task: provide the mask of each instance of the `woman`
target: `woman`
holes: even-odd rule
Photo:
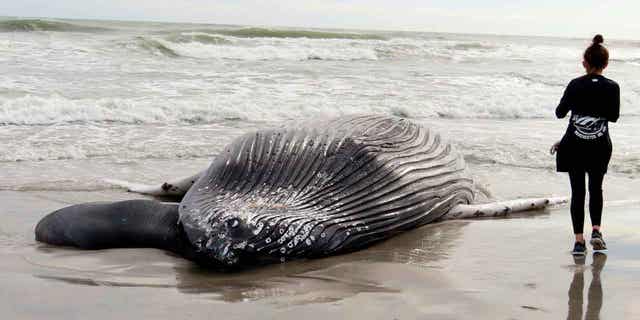
[[[593,42],[585,51],[583,57],[583,65],[587,74],[572,80],[567,87],[561,100],[555,112],[558,118],[564,118],[570,110],[571,114],[568,127],[561,141],[555,144],[551,149],[552,154],[557,153],[557,171],[569,173],[572,192],[571,201],[571,214],[574,232],[576,241],[572,253],[576,255],[584,255],[586,251],[586,246],[583,234],[584,220],[585,184],[585,174],[588,174],[589,209],[592,226],[591,244],[596,252],[606,250],[606,245],[601,234],[601,218],[603,205],[602,184],[604,176],[607,170],[612,151],[612,145],[609,134],[608,122],[616,122],[619,117],[620,91],[618,84],[602,75],[603,70],[607,67],[609,56],[608,50],[602,45],[603,39],[602,35],[597,35],[593,38]]]

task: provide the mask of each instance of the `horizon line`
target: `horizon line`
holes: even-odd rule
[[[0,15],[0,18],[35,19],[54,19],[61,20],[84,21],[125,22],[138,22],[142,23],[149,22],[154,23],[208,25],[243,27],[285,28],[313,29],[324,30],[363,31],[386,32],[423,33],[458,35],[500,36],[505,37],[531,37],[555,39],[584,40],[590,41],[592,37],[566,36],[517,33],[509,33],[501,34],[486,32],[463,32],[441,31],[435,31],[412,29],[406,29],[402,30],[398,29],[360,28],[325,27],[313,26],[289,25],[259,24],[254,25],[250,24],[218,23],[189,21],[180,21],[176,20],[166,21],[160,20],[131,18],[133,19],[121,18],[91,17],[91,18],[65,17],[41,16],[20,16]],[[640,41],[639,39],[625,38],[609,38],[605,37],[605,41]]]

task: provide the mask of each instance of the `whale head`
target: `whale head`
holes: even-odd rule
[[[249,239],[257,234],[257,227],[252,223],[248,222],[246,218],[240,214],[200,214],[196,208],[189,214],[183,214],[180,221],[183,229],[196,252],[210,263],[218,264],[223,267],[228,267],[237,266],[243,264],[242,258],[249,249],[248,245]]]

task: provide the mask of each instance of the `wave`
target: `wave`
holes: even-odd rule
[[[139,36],[130,41],[121,42],[122,46],[133,50],[142,51],[156,55],[174,58],[185,57],[201,59],[222,59],[252,61],[271,60],[291,60],[295,61],[318,60],[350,61],[355,60],[377,60],[378,56],[373,48],[354,46],[350,44],[338,43],[315,43],[316,40],[306,40],[314,43],[307,43],[300,39],[278,43],[266,41],[261,42],[239,43],[220,37],[197,33],[183,33],[160,38]]]
[[[195,105],[191,102],[174,102],[158,100],[139,102],[135,100],[112,98],[90,99],[70,99],[57,95],[46,97],[29,95],[20,98],[8,100],[0,104],[0,125],[43,125],[85,123],[157,124],[178,123],[198,124],[203,123],[211,123],[224,120],[247,119],[246,115],[236,110],[235,106],[222,107],[205,104],[201,105]]]
[[[206,33],[223,35],[244,38],[297,38],[320,39],[341,39],[364,40],[386,40],[386,38],[380,35],[374,34],[347,33],[337,32],[316,31],[306,30],[283,30],[260,28],[244,28],[240,29],[199,29],[194,31]]]
[[[535,162],[530,159],[515,159],[511,158],[508,160],[502,159],[495,155],[476,151],[475,153],[470,153],[464,154],[465,161],[469,164],[484,165],[488,164],[493,165],[498,165],[502,166],[511,167],[533,169],[552,169],[555,167],[555,163],[550,163],[546,161]]]
[[[417,101],[377,104],[363,103],[356,105],[349,103],[328,103],[321,96],[305,104],[287,102],[287,96],[256,96],[249,102],[243,94],[235,96],[213,96],[193,98],[169,98],[161,96],[142,99],[112,98],[86,99],[70,99],[59,95],[43,96],[28,95],[0,101],[0,126],[35,126],[84,123],[109,123],[138,125],[143,124],[213,124],[223,122],[240,122],[258,119],[276,122],[291,119],[306,118],[310,116],[339,116],[344,114],[361,113],[384,114],[409,118],[502,119],[539,118],[550,117],[553,113],[536,105],[523,105],[516,107],[508,101],[501,104],[478,102],[474,105],[463,99],[458,103],[465,108],[450,106],[449,102],[436,99],[427,102]],[[276,109],[271,108],[275,104],[281,106]]]
[[[100,32],[107,31],[110,29],[74,24],[52,20],[34,19],[17,19],[15,20],[10,20],[0,21],[0,32],[25,32],[44,31],[67,32]]]
[[[628,64],[640,66],[640,58],[632,58],[624,59],[614,58],[610,60],[613,62],[617,62],[626,63]]]
[[[222,37],[208,34],[204,33],[180,33],[176,34],[173,34],[165,37],[166,40],[171,42],[178,43],[190,43],[195,42],[203,44],[219,45],[224,44],[231,44],[231,41]]]
[[[563,59],[569,57],[573,58],[573,53],[569,54],[562,50],[544,47],[534,49],[521,45],[501,45],[494,43],[408,38],[391,38],[383,41],[378,39],[376,35],[363,35],[330,33],[313,31],[287,31],[250,28],[234,30],[229,29],[170,32],[135,37],[134,46],[150,53],[174,58],[183,56],[192,58],[244,60],[250,61],[269,60],[326,60],[349,61],[353,60],[408,59],[414,58],[436,60],[457,63],[506,60],[514,62],[533,62],[531,57],[540,55]],[[267,37],[267,35],[279,35],[279,37]],[[252,37],[258,34],[264,37]],[[315,35],[307,37],[302,35]]]
[[[402,115],[408,113],[402,109],[394,108],[370,108],[360,109],[304,107],[294,105],[274,111],[269,106],[273,104],[269,101],[259,101],[249,104],[241,97],[227,101],[218,102],[214,99],[205,99],[199,102],[187,99],[168,100],[164,98],[150,99],[142,101],[134,99],[111,98],[91,99],[70,99],[59,95],[47,96],[37,96],[29,95],[18,98],[7,100],[0,104],[0,126],[36,126],[65,124],[108,123],[140,125],[141,124],[212,124],[222,122],[234,122],[261,119],[265,121],[277,121],[307,117],[311,114],[324,115],[338,115],[352,113],[378,113]]]
[[[534,76],[526,75],[516,72],[507,72],[506,75],[514,78],[535,84],[542,84],[546,86],[553,87],[563,87],[567,84],[565,83],[550,80],[547,76],[543,75],[537,76],[539,77]]]
[[[459,43],[454,45],[448,46],[449,49],[465,51],[470,50],[487,50],[496,49],[496,47],[491,45],[488,45],[480,43]]]
[[[106,182],[100,182],[100,181],[80,183],[72,180],[63,180],[61,181],[44,181],[31,184],[15,185],[0,185],[0,191],[34,192],[50,191],[63,192],[90,192],[114,190],[123,189]]]
[[[526,157],[522,157],[514,153],[505,153],[501,155],[487,153],[483,150],[475,149],[464,154],[464,158],[467,164],[476,165],[495,165],[503,167],[507,167],[531,169],[555,170],[555,163],[544,159],[533,159]],[[616,156],[612,160],[609,171],[635,178],[640,174],[640,160],[637,156],[630,154]]]
[[[429,39],[403,38],[393,38],[386,41],[369,42],[369,46],[373,46],[380,57],[393,59],[400,58],[422,58],[443,60],[447,62],[475,62],[491,60],[504,60],[516,62],[532,63],[533,59],[538,53],[532,53],[531,49],[525,46],[517,45],[503,45],[496,43],[463,42],[455,40]],[[573,56],[564,52],[557,52],[554,50],[548,50],[539,55],[550,55],[562,59]]]
[[[167,57],[176,58],[182,56],[160,40],[158,40],[141,36],[137,36],[134,41],[134,46],[139,49],[141,49],[155,55],[165,56]],[[131,43],[124,43],[124,47],[128,47]]]

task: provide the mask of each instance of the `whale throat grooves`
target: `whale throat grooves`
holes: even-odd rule
[[[472,183],[462,156],[436,132],[405,119],[383,116],[351,116],[338,119],[303,123],[291,127],[253,132],[237,138],[222,152],[188,192],[180,207],[180,221],[189,239],[199,252],[230,265],[240,263],[245,256],[282,260],[297,257],[322,256],[356,250],[404,231],[438,220],[455,205],[472,203],[473,198]]]

